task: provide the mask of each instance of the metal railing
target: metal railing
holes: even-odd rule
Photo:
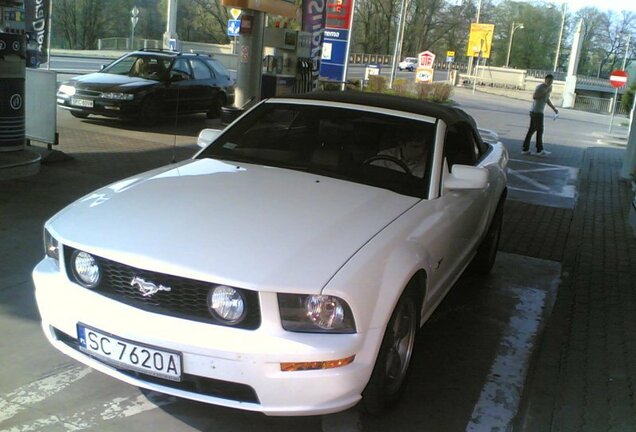
[[[606,113],[611,113],[612,107],[612,103],[614,102],[614,98],[600,98],[580,95],[576,93],[575,98],[574,109],[582,110],[591,112]],[[622,106],[619,102],[616,106],[616,114],[627,114],[626,110],[624,110]]]
[[[355,53],[349,54],[349,64],[362,65],[374,64],[389,67],[391,67],[393,55]],[[463,63],[450,63],[438,61],[434,65],[434,69],[439,70],[454,70],[467,71],[467,65]]]
[[[130,38],[118,37],[113,37],[111,38],[106,38],[98,39],[98,50],[132,50],[142,48],[161,48],[163,45],[162,41],[158,40],[150,39],[134,38],[133,47],[130,46]]]

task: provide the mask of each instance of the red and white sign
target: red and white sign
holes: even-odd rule
[[[436,55],[433,53],[429,51],[425,51],[418,54],[418,67],[429,68],[433,68],[434,63]]]
[[[628,78],[628,74],[625,71],[621,70],[614,70],[611,74],[609,79],[611,86],[615,88],[619,88],[625,86],[627,83]]]

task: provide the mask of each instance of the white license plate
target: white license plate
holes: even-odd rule
[[[150,375],[175,381],[181,381],[182,365],[181,354],[123,339],[78,323],[77,327],[80,350],[114,366],[144,373]]]
[[[78,98],[71,98],[71,105],[85,107],[93,108],[94,104],[93,100],[82,99]]]

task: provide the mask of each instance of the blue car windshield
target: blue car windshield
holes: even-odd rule
[[[159,81],[164,77],[170,65],[171,59],[167,57],[156,56],[150,55],[134,54],[122,58],[114,62],[100,72],[119,75],[123,75],[133,77],[138,77],[146,79]]]

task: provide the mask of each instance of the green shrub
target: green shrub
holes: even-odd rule
[[[399,96],[409,96],[410,91],[409,90],[409,82],[405,79],[396,79],[393,84],[393,89],[395,94]]]
[[[345,86],[347,90],[360,90],[361,88],[361,80],[357,79],[348,79]]]
[[[433,85],[429,83],[416,83],[416,88],[417,98],[421,100],[428,100],[433,90]]]
[[[441,102],[445,102],[449,100],[453,90],[453,88],[450,84],[446,83],[438,82],[433,83],[417,83],[416,85],[417,99],[431,101],[440,103]]]
[[[621,103],[621,107],[624,111],[629,113],[630,112],[634,102],[634,99],[636,91],[636,80],[626,91],[622,97]]]
[[[321,90],[331,91],[335,91],[340,90],[342,86],[340,82],[334,81],[329,81],[321,80],[319,84]]]
[[[370,75],[368,81],[368,90],[372,92],[381,93],[387,89],[387,85],[386,78],[382,76],[378,75]]]
[[[434,83],[430,85],[432,85],[433,89],[431,94],[430,99],[435,102],[444,102],[450,99],[451,93],[452,95],[453,88],[450,84],[446,83]]]

